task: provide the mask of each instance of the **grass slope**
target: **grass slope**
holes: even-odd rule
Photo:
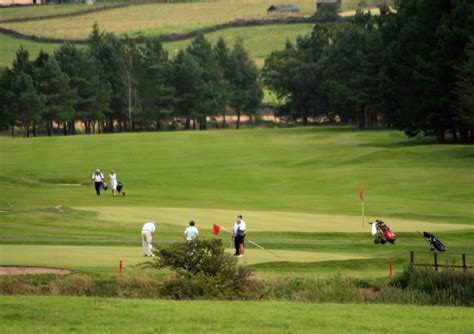
[[[32,18],[63,14],[75,13],[89,11],[98,8],[100,8],[114,5],[112,4],[114,3],[102,2],[93,5],[81,4],[58,4],[42,6],[17,6],[0,8],[0,21],[7,20]]]
[[[351,271],[386,274],[387,259],[397,259],[397,268],[403,268],[410,249],[426,250],[427,246],[415,230],[428,230],[438,234],[451,251],[472,251],[474,182],[472,174],[474,147],[464,145],[439,145],[406,137],[398,131],[362,131],[349,127],[308,127],[306,128],[150,133],[41,138],[0,138],[0,210],[0,241],[2,245],[0,264],[60,266],[93,271],[114,271],[118,257],[131,264],[140,262],[139,231],[144,221],[155,220],[158,224],[157,240],[180,240],[188,220],[196,220],[204,238],[210,237],[212,223],[230,229],[235,215],[242,213],[249,224],[249,237],[280,255],[278,258],[251,247],[244,263],[256,266],[257,271],[287,274],[286,267],[294,266],[296,272],[327,273],[347,266],[347,259],[363,258]],[[383,218],[400,237],[396,246],[372,246],[368,225],[361,225],[359,193],[360,186],[365,186],[367,219]],[[99,166],[105,173],[114,168],[125,185],[126,196],[112,198],[109,191],[99,197],[95,195],[90,179],[91,172]],[[273,268],[260,265],[269,262],[283,263]],[[8,246],[25,242],[29,247]],[[378,270],[370,263],[375,257]],[[298,262],[313,264],[313,269]],[[222,232],[224,240],[229,236]]]
[[[170,332],[189,333],[203,332],[216,333],[245,333],[379,333],[387,330],[387,325],[392,333],[471,333],[474,325],[474,313],[470,308],[404,306],[392,305],[313,304],[280,302],[254,302],[168,301],[57,297],[30,297],[2,296],[0,303],[0,332],[5,333],[61,333],[73,331],[92,333],[150,333],[155,332],[166,333]],[[235,321],[237,311],[240,321]]]
[[[218,1],[194,3],[154,4],[146,4],[123,8],[114,9],[75,17],[7,24],[9,28],[25,34],[59,38],[84,39],[89,35],[93,24],[97,22],[100,28],[106,31],[121,34],[126,33],[130,34],[153,29],[153,34],[163,34],[189,31],[222,23],[237,19],[264,18],[269,18],[266,12],[267,8],[274,3],[268,0],[229,0],[227,1]],[[296,0],[292,2],[300,8],[300,15],[309,16],[315,12],[315,2],[311,0]],[[56,29],[49,29],[52,25]]]
[[[294,43],[299,35],[306,35],[312,31],[313,24],[292,24],[290,25],[274,25],[238,28],[233,28],[207,34],[205,36],[213,44],[217,41],[219,37],[223,37],[230,47],[235,43],[238,38],[242,39],[249,54],[259,67],[263,66],[264,60],[272,51],[283,49],[287,38]],[[40,43],[16,38],[2,34],[0,34],[0,43],[2,47],[0,50],[0,66],[11,66],[17,51],[21,45],[30,52],[32,58],[35,58],[41,48],[51,54],[61,44]],[[190,44],[191,39],[181,41],[164,43],[165,47],[169,52],[171,58],[181,49],[186,47]],[[267,96],[267,100],[271,102],[273,97]]]
[[[2,206],[8,209],[7,201],[16,208],[49,207],[61,204],[73,207],[161,207],[227,209],[234,211],[283,211],[337,215],[344,221],[345,215],[358,216],[360,211],[358,192],[361,186],[366,187],[366,211],[369,216],[424,221],[435,223],[473,224],[472,205],[474,197],[472,172],[474,147],[464,145],[436,145],[407,138],[398,131],[365,131],[344,127],[311,127],[305,128],[262,130],[148,133],[22,139],[0,138],[2,157],[0,169]],[[89,175],[98,167],[105,171],[115,168],[126,187],[127,197],[111,198],[110,193],[100,197],[94,195]],[[88,185],[84,187],[67,186],[63,183]]]
[[[61,44],[47,43],[41,43],[17,38],[3,34],[0,34],[0,66],[6,66],[11,67],[12,63],[16,56],[16,53],[21,46],[25,49],[29,51],[30,55],[30,59],[34,59],[38,54],[41,49],[49,53],[53,53]]]
[[[255,61],[258,67],[262,67],[265,59],[272,51],[284,49],[287,38],[292,42],[296,42],[297,36],[310,34],[313,28],[313,24],[290,24],[286,25],[270,25],[251,27],[233,28],[206,34],[205,37],[214,45],[221,36],[225,40],[230,48],[239,38],[242,39],[251,59]],[[172,55],[185,48],[191,43],[191,39],[179,41],[163,43],[171,55]],[[266,99],[271,101],[271,96]]]

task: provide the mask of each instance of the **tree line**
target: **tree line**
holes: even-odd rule
[[[266,59],[262,74],[263,82],[284,102],[276,111],[276,115],[304,124],[323,120],[331,122],[355,123],[361,128],[368,126],[397,127],[411,136],[422,135],[434,135],[439,142],[446,142],[448,135],[453,141],[474,142],[474,2],[467,0],[398,0],[392,9],[382,5],[379,16],[359,12],[347,22],[329,25],[316,24],[311,35],[298,38],[295,46],[288,41],[284,50],[274,52]]]
[[[253,126],[253,117],[263,97],[263,92],[258,80],[258,71],[239,39],[230,49],[222,38],[213,46],[201,35],[197,36],[185,50],[180,51],[172,59],[159,40],[150,41],[143,45],[137,45],[128,39],[121,41],[113,34],[101,32],[95,24],[85,47],[79,47],[66,42],[52,54],[41,51],[35,60],[31,60],[27,50],[20,48],[11,67],[0,69],[0,128],[12,130],[12,136],[19,127],[24,137],[35,136],[39,130],[49,134],[75,134],[77,125],[82,123],[85,133],[124,131],[157,130],[165,128],[206,129],[211,118],[222,120],[217,126],[226,127],[226,114],[232,109],[237,115],[236,128],[240,128],[240,115],[247,115]]]

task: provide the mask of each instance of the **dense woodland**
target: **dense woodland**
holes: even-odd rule
[[[263,83],[287,102],[277,109],[277,115],[289,117],[306,124],[316,119],[354,123],[361,128],[368,126],[394,127],[403,130],[410,136],[421,134],[435,135],[439,142],[445,142],[448,137],[455,141],[470,142],[474,141],[474,2],[466,0],[399,0],[393,10],[382,6],[380,15],[374,16],[358,12],[349,22],[332,25],[316,25],[311,36],[300,37],[295,46],[288,42],[284,51],[273,52],[267,59],[262,72]]]
[[[382,6],[380,15],[358,13],[351,19],[335,23],[315,25],[311,35],[299,37],[294,45],[288,41],[284,50],[271,52],[260,73],[250,59],[240,40],[230,48],[221,38],[214,47],[202,36],[196,37],[188,48],[170,57],[158,39],[137,46],[130,40],[121,41],[112,34],[102,33],[94,26],[86,47],[64,44],[51,55],[42,52],[36,59],[30,59],[27,50],[20,49],[12,66],[0,71],[0,125],[2,129],[22,129],[24,136],[35,135],[40,132],[49,134],[75,134],[77,124],[83,124],[85,133],[174,129],[206,129],[210,126],[225,127],[228,112],[238,115],[236,127],[240,128],[240,115],[247,115],[252,123],[263,96],[262,87],[266,86],[278,96],[281,104],[274,106],[274,114],[292,123],[315,124],[322,122],[356,124],[361,128],[375,126],[397,128],[411,136],[434,135],[438,142],[455,141],[474,142],[474,3],[469,0],[399,0],[392,9]]]
[[[129,40],[124,43],[111,34],[101,33],[95,25],[85,48],[65,43],[51,55],[41,52],[36,59],[30,60],[28,50],[20,49],[11,67],[3,70],[0,76],[1,122],[3,128],[21,128],[24,136],[36,136],[39,128],[44,128],[47,134],[75,134],[77,125],[82,123],[85,133],[171,129],[181,127],[185,129],[207,129],[209,119],[220,116],[218,126],[225,127],[227,109],[232,108],[237,115],[237,129],[240,125],[240,114],[246,114],[251,121],[263,97],[262,88],[258,81],[258,70],[248,56],[241,41],[237,41],[231,50],[221,38],[214,47],[201,35],[195,38],[189,47],[171,59],[158,39],[139,47]]]

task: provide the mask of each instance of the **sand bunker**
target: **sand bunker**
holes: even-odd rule
[[[0,267],[0,275],[5,275],[9,276],[16,275],[22,275],[43,274],[48,274],[63,275],[71,273],[71,270],[61,269],[52,268],[32,267],[22,267],[9,266],[5,267]]]

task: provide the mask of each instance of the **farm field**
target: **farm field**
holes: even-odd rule
[[[249,238],[262,243],[276,256],[250,246],[248,255],[242,261],[261,273],[286,275],[290,267],[293,274],[330,274],[341,270],[357,276],[386,275],[388,259],[393,259],[400,270],[406,263],[409,250],[427,250],[427,246],[417,234],[416,230],[428,230],[438,235],[452,251],[472,251],[473,221],[473,147],[463,145],[436,145],[427,140],[409,139],[398,131],[376,130],[360,131],[351,127],[309,127],[305,128],[121,134],[46,138],[0,138],[1,163],[0,168],[0,244],[0,265],[32,265],[68,267],[78,271],[115,272],[119,258],[132,266],[142,261],[139,236],[141,226],[145,221],[156,220],[158,228],[156,242],[178,241],[189,219],[196,220],[204,238],[211,237],[212,223],[230,229],[235,215],[242,213],[249,226]],[[382,218],[400,238],[396,246],[374,246],[367,226],[361,222],[359,189],[365,186],[367,219]],[[126,196],[112,198],[109,191],[96,197],[89,176],[98,167],[105,172],[114,168],[125,185]],[[230,237],[224,232],[220,232],[224,241]]]
[[[17,19],[22,19],[42,17],[47,17],[47,16],[63,14],[85,12],[95,9],[100,8],[113,6],[115,4],[105,2],[101,2],[93,5],[81,4],[56,4],[52,5],[32,6],[20,6],[6,7],[4,8],[0,7],[0,21],[10,20]]]
[[[267,8],[271,5],[272,1],[249,0],[251,1],[234,0],[230,1],[221,1],[190,3],[160,4],[147,4],[115,9],[68,18],[62,18],[47,20],[16,23],[9,23],[8,28],[24,34],[58,38],[79,39],[85,39],[89,34],[92,26],[96,21],[102,30],[119,34],[139,34],[148,30],[152,30],[154,34],[178,33],[197,29],[238,19],[250,19],[254,18],[265,19],[270,19],[266,12]],[[297,0],[292,3],[300,8],[299,16],[311,16],[315,11],[315,2],[310,0]]]
[[[49,53],[53,53],[61,44],[51,43],[41,43],[23,39],[19,39],[11,36],[0,33],[0,66],[6,66],[11,67],[12,63],[16,56],[16,53],[20,47],[22,47],[30,52],[30,59],[34,59],[38,54],[41,50],[45,51]]]
[[[280,302],[240,302],[133,300],[96,298],[52,297],[31,297],[3,296],[0,302],[0,332],[5,333],[62,333],[70,331],[93,333],[149,333],[158,331],[162,333],[175,332],[186,333],[204,332],[217,333],[240,333],[244,332],[263,333],[379,333],[386,330],[386,321],[390,318],[390,333],[435,333],[444,332],[464,334],[469,333],[474,325],[474,314],[471,308],[421,306],[330,304],[316,304]],[[244,321],[234,322],[236,309]]]
[[[244,46],[248,52],[251,59],[254,60],[258,67],[263,67],[265,58],[273,51],[284,49],[287,40],[295,43],[298,36],[303,36],[311,33],[314,24],[288,24],[286,25],[269,25],[249,27],[232,28],[205,34],[205,37],[214,45],[221,36],[225,40],[230,48],[239,38],[243,40]],[[164,45],[171,55],[175,54],[180,50],[185,48],[190,44],[192,39],[187,39],[174,42],[165,42]]]
[[[265,59],[272,51],[283,49],[287,39],[294,42],[299,35],[305,35],[311,33],[313,24],[293,24],[289,25],[270,25],[250,27],[232,28],[219,31],[204,35],[213,44],[221,37],[225,39],[226,43],[231,47],[240,38],[244,41],[244,45],[249,53],[249,55],[256,63],[257,67],[262,67]],[[30,52],[31,58],[35,58],[41,49],[51,54],[61,44],[43,43],[30,41],[9,36],[4,34],[0,34],[0,44],[3,46],[0,50],[0,66],[10,66],[15,58],[16,51],[22,46]],[[179,50],[187,47],[190,43],[192,39],[187,39],[182,41],[170,42],[165,42],[164,45],[172,58]]]

